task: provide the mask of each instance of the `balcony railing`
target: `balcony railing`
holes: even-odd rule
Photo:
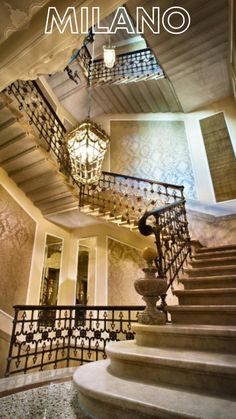
[[[126,221],[131,224],[138,221],[145,212],[160,207],[167,205],[174,202],[182,202],[183,198],[183,187],[151,180],[109,172],[102,172],[102,175],[97,184],[90,186],[83,186],[81,190],[81,197],[80,206],[89,205],[95,209],[99,209],[101,213],[110,213],[111,218],[121,217],[121,221]]]
[[[133,340],[135,335],[131,324],[137,322],[138,313],[143,310],[143,306],[26,306],[14,306],[15,313],[6,371],[6,376],[13,374],[40,371],[47,369],[74,366],[106,358],[106,343],[110,341],[127,340]]]

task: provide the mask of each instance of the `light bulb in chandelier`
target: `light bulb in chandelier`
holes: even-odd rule
[[[103,53],[104,63],[105,67],[109,68],[113,68],[115,64],[116,58],[116,54],[115,47],[109,46],[103,46]]]

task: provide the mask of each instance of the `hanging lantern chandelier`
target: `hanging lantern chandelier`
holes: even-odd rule
[[[82,184],[89,185],[97,183],[101,175],[102,169],[102,165],[110,140],[109,136],[95,123],[90,119],[92,99],[92,76],[89,80],[88,103],[88,118],[79,124],[75,129],[68,133],[66,139],[71,168],[71,173],[76,181]],[[93,41],[92,64],[94,57],[94,43]]]
[[[74,179],[83,184],[92,184],[97,183],[101,175],[102,169],[102,165],[104,158],[110,139],[105,132],[100,129],[95,123],[88,119],[82,123],[67,136],[67,147],[69,152],[71,167],[71,171]]]

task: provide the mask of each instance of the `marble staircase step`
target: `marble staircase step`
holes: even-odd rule
[[[236,263],[235,265],[215,266],[208,267],[190,268],[184,269],[184,271],[189,277],[212,276],[227,275],[231,275],[236,274]]]
[[[151,419],[149,418],[164,419],[225,419],[227,414],[227,419],[235,419],[236,401],[194,393],[189,390],[182,390],[184,389],[151,384],[145,385],[141,380],[140,382],[117,377],[113,375],[109,372],[109,360],[88,364],[78,368],[74,374],[74,382],[79,392],[79,402],[84,411],[99,419],[118,419],[122,418],[127,419]],[[98,380],[93,378],[98,376]]]
[[[198,248],[196,251],[197,254],[213,252],[217,252],[233,250],[236,251],[236,246],[235,244],[231,244],[233,245],[230,245],[207,247]]]
[[[174,295],[176,295],[179,300],[179,305],[232,305],[236,303],[236,288],[225,288],[221,289],[206,289],[184,290],[178,290],[174,291]]]
[[[222,276],[224,275],[220,276],[212,276],[188,278],[180,278],[179,281],[183,284],[185,289],[188,290],[192,289],[196,289],[223,288],[236,288],[236,275],[230,275]]]
[[[194,256],[194,259],[198,260],[199,259],[206,259],[228,257],[236,257],[236,247],[235,249],[231,249],[222,251],[216,251],[210,252],[212,251],[206,252],[201,252],[203,253],[196,252]]]
[[[232,325],[236,325],[236,305],[189,305],[183,306],[167,306],[168,311],[171,315],[172,322],[175,324],[182,324],[215,325],[225,325],[227,326]]]
[[[206,394],[222,394],[233,397],[236,393],[236,354],[230,354],[214,353],[202,351],[193,351],[186,349],[147,347],[136,345],[135,341],[121,341],[107,344],[106,348],[106,352],[110,359],[109,371],[115,376],[144,382],[148,384],[160,384],[190,388]]]
[[[236,256],[231,256],[229,257],[221,257],[205,259],[197,259],[193,258],[190,262],[190,263],[193,268],[206,267],[212,267],[230,265],[236,265]]]
[[[180,324],[152,325],[145,325],[134,323],[132,327],[136,334],[135,336],[137,345],[164,348],[186,349],[200,351],[206,351],[228,353],[232,353],[236,355],[236,326],[229,326],[226,328],[225,326],[209,325],[191,325]]]

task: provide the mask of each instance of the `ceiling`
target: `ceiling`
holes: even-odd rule
[[[153,0],[143,0],[142,5],[146,10],[150,12],[151,7],[159,5],[162,11],[174,6],[179,6],[185,8],[189,13],[191,17],[191,24],[188,30],[184,33],[180,35],[173,35],[162,29],[159,35],[153,35],[150,30],[146,30],[145,35],[145,39],[167,74],[170,79],[184,111],[188,112],[231,95],[232,93],[228,67],[229,63],[229,4],[228,0],[161,0],[157,2]],[[137,0],[129,0],[126,5],[130,15],[135,21],[136,9],[141,3]]]
[[[32,18],[39,10],[51,0],[8,0],[6,1],[2,1],[0,7],[1,11],[0,18],[0,43],[4,42],[7,38],[15,32],[20,30],[26,29],[27,31],[27,26]]]
[[[93,117],[103,114],[118,113],[189,112],[226,97],[232,95],[228,66],[229,46],[228,20],[229,16],[228,0],[160,0],[158,4],[162,11],[173,6],[178,6],[186,8],[191,16],[191,26],[186,32],[180,35],[173,35],[162,29],[160,34],[153,35],[146,27],[144,36],[146,43],[152,50],[168,77],[166,79],[154,80],[115,85],[105,85],[93,87]],[[78,120],[83,120],[87,115],[87,105],[88,101],[87,82],[78,64],[76,63],[71,67],[78,71],[80,79],[78,86],[69,79],[65,73],[61,72],[55,74],[47,80],[64,107]],[[124,31],[117,31],[116,35],[111,36],[111,44],[122,44],[122,51],[137,48],[133,46],[134,39]],[[97,35],[95,46],[95,58],[101,55],[102,45],[107,44],[107,35]],[[134,22],[136,17],[136,7],[140,6],[140,0],[129,0],[125,5]],[[151,13],[151,8],[158,5],[155,0],[144,0],[141,6]],[[109,25],[112,19],[112,14],[101,23]]]

